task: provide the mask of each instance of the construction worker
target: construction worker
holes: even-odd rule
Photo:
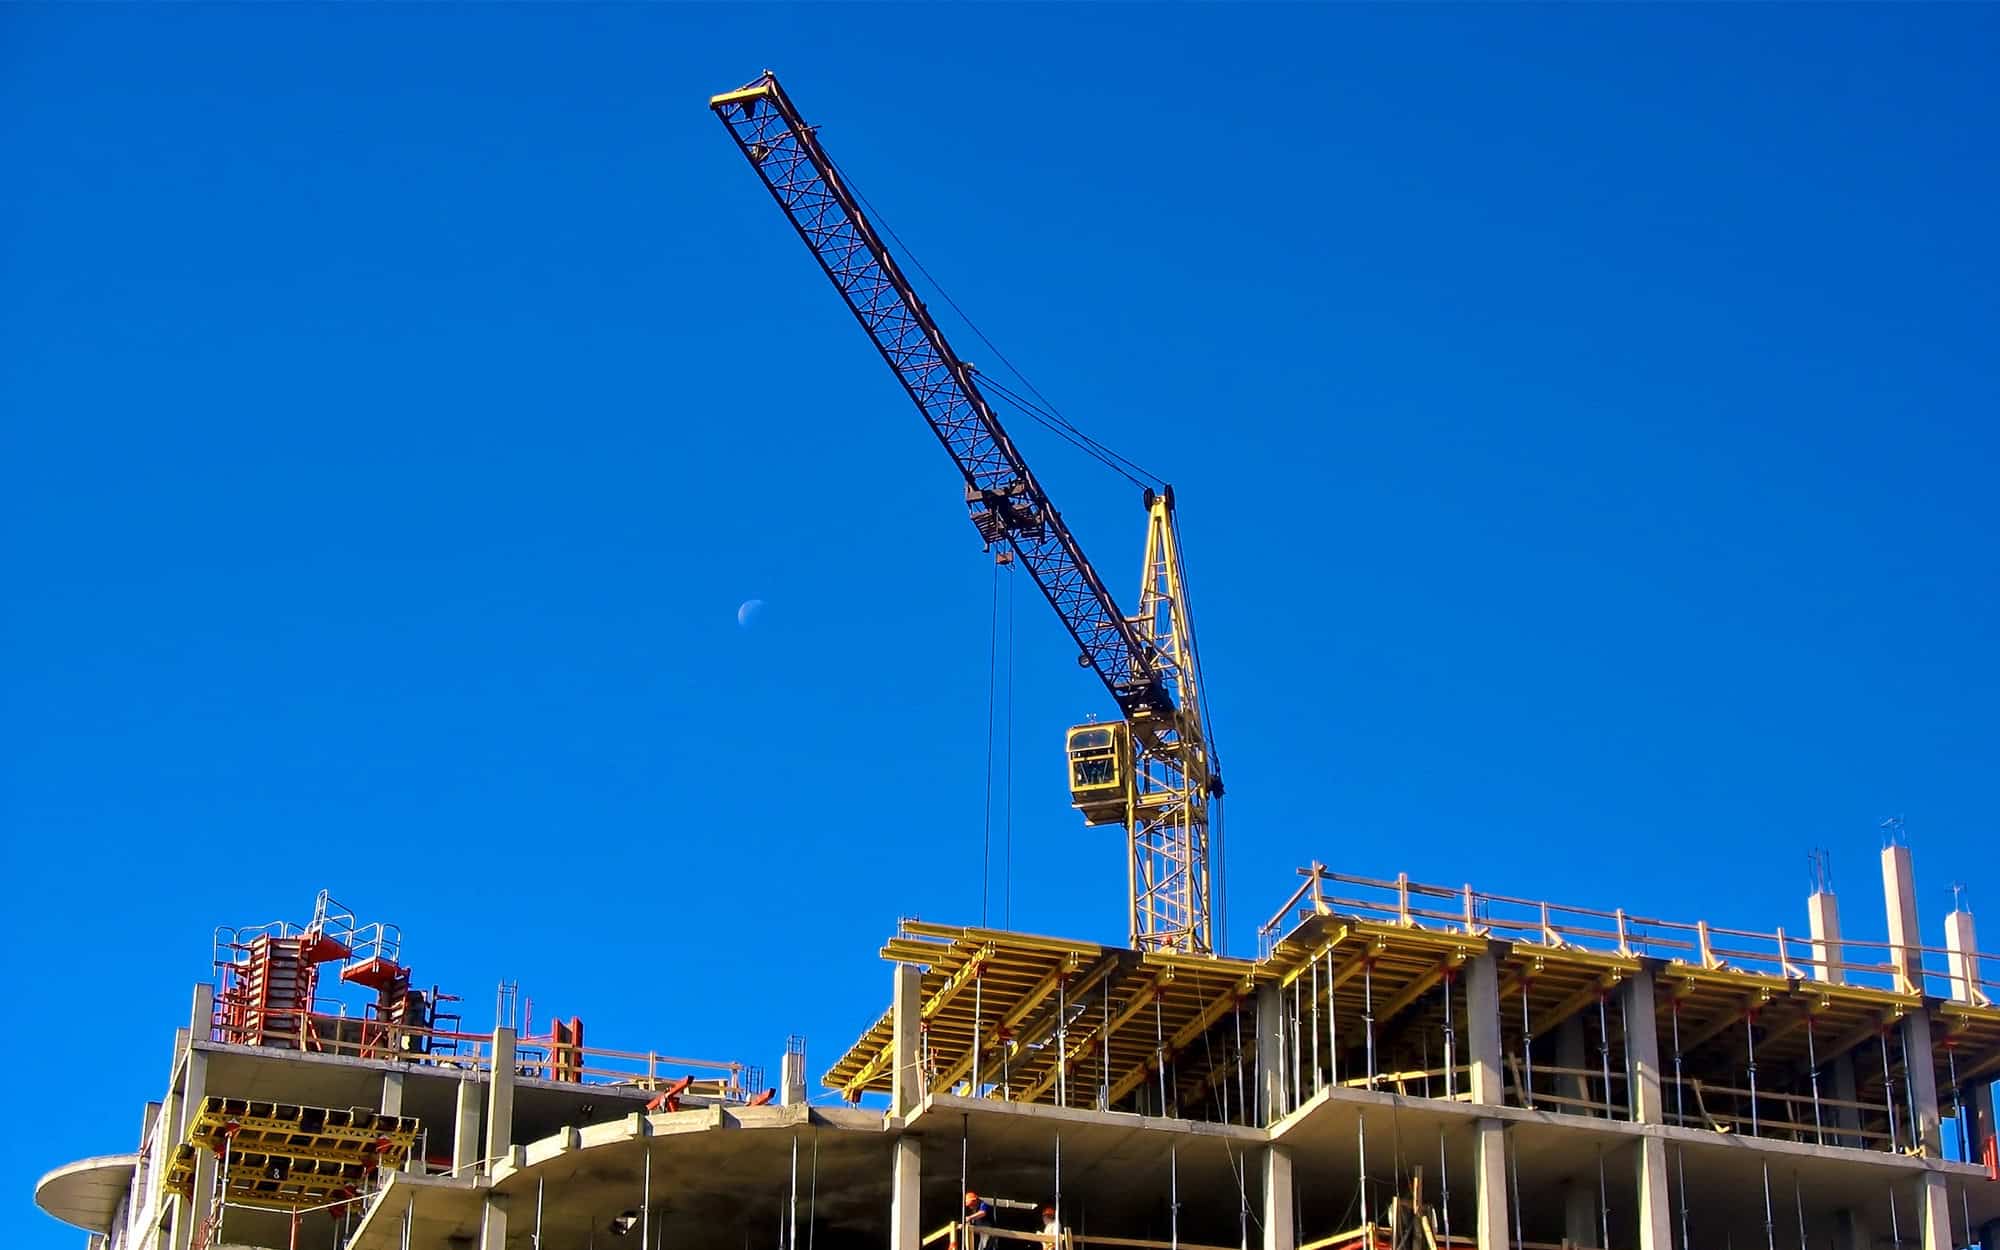
[[[1046,1204],[1041,1210],[1041,1232],[1051,1250],[1058,1245],[1061,1231],[1055,1206]]]
[[[968,1190],[965,1194],[963,1221],[968,1230],[969,1250],[988,1250],[992,1239],[988,1230],[993,1226],[993,1207],[975,1192]]]

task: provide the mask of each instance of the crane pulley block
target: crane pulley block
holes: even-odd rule
[[[1013,536],[1029,539],[1040,539],[1046,535],[1046,526],[1041,512],[1026,483],[1017,480],[995,490],[968,484],[965,495],[972,522],[987,544],[1003,541]]]

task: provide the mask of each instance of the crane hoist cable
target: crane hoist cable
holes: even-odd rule
[[[996,414],[976,371],[952,347],[813,128],[769,71],[742,88],[712,97],[710,106],[962,475],[969,517],[989,549],[1003,543],[1027,572],[1078,647],[1079,664],[1094,671],[1118,707],[1120,721],[1071,727],[1066,742],[1072,803],[1092,826],[1118,825],[1125,831],[1130,942],[1140,949],[1205,954],[1215,951],[1211,893],[1210,801],[1220,795],[1213,741],[1195,648],[1171,486],[1141,486],[1148,524],[1138,610],[1128,614],[1118,604]],[[1087,436],[1022,378],[1037,413],[1135,482],[1159,480]],[[1010,371],[1014,368],[962,310],[957,312]]]
[[[1142,488],[1158,488],[1165,481],[1091,436],[1064,416],[1033,382],[970,317],[864,193],[854,189],[855,198],[874,222],[878,222],[933,290],[1004,367],[1039,401],[1039,405],[1015,395],[987,374],[979,372],[989,388],[1001,394],[1032,418]],[[857,186],[840,165],[828,158],[829,165],[849,188]]]

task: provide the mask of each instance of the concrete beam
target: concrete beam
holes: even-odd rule
[[[1479,1250],[1508,1250],[1511,1244],[1505,1130],[1503,1120],[1483,1118],[1476,1122],[1476,1151],[1475,1156],[1477,1195],[1475,1236]]]
[[[505,1154],[512,1143],[512,1116],[516,1061],[516,1031],[510,1027],[500,1026],[495,1029],[493,1036],[491,1069],[487,1092],[484,1160],[494,1160]]]
[[[897,1139],[893,1158],[889,1250],[920,1250],[922,1237],[921,1216],[921,1143],[917,1138],[906,1136]]]
[[[1293,1250],[1296,1243],[1295,1186],[1291,1154],[1286,1149],[1275,1146],[1266,1149],[1263,1181],[1262,1250]]]

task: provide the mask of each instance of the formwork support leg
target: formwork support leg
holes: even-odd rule
[[[1291,1155],[1285,1148],[1274,1146],[1266,1149],[1263,1182],[1263,1227],[1262,1250],[1295,1250],[1296,1224],[1294,1209],[1294,1181]]]

